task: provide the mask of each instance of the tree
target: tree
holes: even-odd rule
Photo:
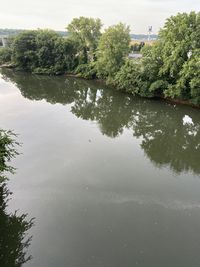
[[[185,13],[176,15],[177,16],[171,16],[166,22],[164,28],[160,31],[159,36],[163,47],[162,54],[163,59],[164,63],[161,69],[160,68],[160,73],[167,75],[171,78],[171,81],[176,81],[179,75],[180,70],[183,66],[184,62],[188,60],[188,53],[193,51],[199,44],[197,37],[196,32],[200,25],[198,25],[200,22],[200,18],[198,18],[200,14],[196,14],[194,11],[189,14]]]
[[[67,29],[69,34],[69,38],[73,40],[76,43],[78,51],[79,57],[79,63],[82,64],[89,63],[95,60],[95,53],[101,33],[100,31],[102,26],[101,20],[99,19],[88,18],[84,17],[79,17],[81,18],[74,18],[71,23],[67,26]]]
[[[191,55],[190,59],[185,62],[182,69],[180,73],[180,77],[177,82],[176,87],[179,92],[183,91],[187,92],[189,88],[189,96],[194,104],[200,104],[200,49],[195,49],[197,50],[194,50],[192,55]]]
[[[198,69],[200,56],[199,55],[200,44],[199,40],[200,36],[200,13],[191,12],[190,14],[185,13],[170,17],[165,24],[164,28],[159,33],[158,51],[153,50],[152,56],[158,60],[156,61],[162,62],[158,66],[159,69],[158,74],[161,80],[167,82],[168,84],[164,91],[165,96],[173,97],[177,97],[183,99],[188,99],[194,102],[197,97],[198,99],[200,94],[197,81],[200,77]],[[156,76],[155,79],[156,82]]]
[[[17,67],[30,71],[34,73],[55,74],[60,74],[64,72],[68,71],[72,69],[77,65],[75,56],[77,52],[74,45],[71,40],[65,39],[61,37],[55,32],[51,30],[39,30],[35,31],[26,31],[20,34],[16,37],[12,46],[13,48],[12,58]]]
[[[130,36],[130,31],[129,27],[121,23],[117,24],[119,25],[112,26],[107,29],[102,35],[100,39],[97,54],[97,68],[98,74],[99,76],[104,78],[108,77],[108,80],[112,80],[115,74],[120,68],[124,63],[125,59],[127,56],[129,52]]]
[[[8,63],[11,62],[12,50],[10,48],[6,47],[2,48],[0,48],[0,64]]]
[[[160,32],[158,41],[152,46],[145,46],[142,50],[143,57],[141,61],[134,62],[136,63],[127,62],[122,67],[115,77],[115,81],[120,88],[126,91],[149,97],[156,96],[162,96],[187,100],[200,105],[200,45],[199,39],[200,37],[200,13],[191,12],[189,15],[185,13],[170,17],[167,21],[164,27]]]
[[[141,65],[136,61],[129,59],[127,59],[125,63],[117,73],[115,76],[114,81],[114,82],[119,90],[122,90],[130,93],[134,95],[140,94],[139,93],[141,86]]]
[[[69,71],[73,66],[75,58],[76,51],[72,43],[70,40],[60,37],[55,31],[49,30],[38,30],[36,36],[36,48],[37,62],[37,66],[34,70],[34,73],[38,73],[57,74],[63,73],[65,71]]]
[[[27,70],[31,70],[34,69],[35,66],[37,61],[36,48],[36,36],[37,32],[35,31],[25,31],[16,36],[16,37],[13,44],[13,50],[12,59],[16,65],[20,68]]]
[[[37,63],[38,67],[43,68],[50,68],[56,64],[56,59],[57,53],[56,49],[57,47],[57,43],[58,39],[60,39],[59,35],[55,32],[51,30],[38,30],[36,34],[35,43],[36,41],[36,50],[37,58],[38,62]]]

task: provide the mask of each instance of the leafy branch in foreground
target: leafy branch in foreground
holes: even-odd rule
[[[15,148],[19,143],[15,140],[16,136],[12,131],[7,131],[0,129],[0,251],[0,266],[7,266],[20,267],[32,258],[32,255],[27,255],[27,251],[33,237],[27,235],[28,230],[33,226],[34,222],[34,218],[27,220],[27,214],[18,215],[16,211],[14,213],[10,213],[7,211],[7,207],[10,195],[12,194],[7,187],[6,181],[7,179],[3,172],[8,171],[14,173],[14,168],[8,165],[8,162],[17,155],[19,154]]]
[[[11,130],[7,131],[0,129],[0,173],[7,171],[8,171],[12,173],[14,172],[14,167],[8,165],[8,162],[17,155],[19,155],[19,154],[15,148],[16,145],[19,145],[15,138],[16,138],[16,134],[14,134]]]

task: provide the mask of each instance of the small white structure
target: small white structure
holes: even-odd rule
[[[6,47],[8,38],[8,36],[2,36],[4,35],[0,36],[0,42],[1,42],[3,47]]]

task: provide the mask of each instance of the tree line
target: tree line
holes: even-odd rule
[[[116,89],[136,95],[147,97],[166,97],[179,99],[188,101],[197,105],[200,103],[200,13],[190,12],[192,13],[184,13],[168,18],[163,28],[159,31],[158,39],[153,46],[146,45],[141,49],[142,59],[129,59],[128,55],[130,52],[130,27],[121,23],[108,27],[102,34],[102,24],[100,19],[86,18],[87,17],[74,18],[71,23],[67,26],[68,36],[64,38],[60,36],[55,32],[51,30],[44,30],[24,31],[15,37],[11,37],[8,43],[8,47],[0,50],[0,64],[11,62],[19,69],[26,70],[38,74],[56,74],[71,73],[83,78],[92,79],[98,78],[106,80],[107,84],[113,85]]]

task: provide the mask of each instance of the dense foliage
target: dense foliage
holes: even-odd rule
[[[99,44],[97,52],[97,71],[99,76],[103,78],[107,78],[108,80],[112,80],[114,77],[116,73],[124,63],[125,59],[128,55],[129,53],[130,35],[130,28],[125,25],[121,23],[120,24],[113,26],[109,27],[100,38]]]
[[[9,171],[13,172],[13,168],[7,163],[18,154],[15,148],[17,143],[15,140],[15,135],[11,131],[7,131],[0,129],[0,247],[1,251],[0,256],[0,266],[8,266],[19,267],[31,259],[31,256],[27,255],[27,251],[31,241],[31,237],[27,236],[27,232],[33,225],[33,218],[28,222],[26,214],[18,215],[17,212],[9,213],[7,210],[8,201],[12,193],[8,190],[6,182],[7,178],[4,174]]]
[[[0,48],[0,64],[2,64],[2,65],[10,62],[11,61],[12,51],[11,49],[7,47],[2,47],[4,48]]]
[[[96,61],[96,52],[101,34],[101,30],[102,24],[100,19],[97,19],[82,17],[78,18],[74,18],[70,24],[67,27],[69,38],[76,48],[77,54],[76,52],[76,57],[78,64],[77,68],[75,68],[74,73],[78,76],[91,79],[92,78],[96,78],[96,70],[94,62]]]
[[[188,100],[196,104],[200,104],[200,22],[200,13],[191,12],[189,15],[185,13],[170,17],[167,21],[164,27],[159,34],[159,40],[152,46],[146,46],[142,49],[143,59],[136,64],[130,63],[123,66],[118,74],[117,72],[115,81],[116,85],[128,92],[137,93],[140,95],[151,96],[160,96],[173,98],[177,98],[183,100]],[[125,86],[128,83],[132,85],[136,85],[136,88],[131,89]],[[143,88],[147,88],[144,93]],[[137,88],[138,84],[140,89]]]
[[[79,64],[86,64],[91,62],[94,61],[95,56],[95,52],[97,48],[99,39],[101,35],[100,31],[102,26],[100,19],[96,19],[90,18],[81,17],[79,18],[74,18],[67,28],[68,29],[69,37],[77,46],[78,56],[79,60]]]
[[[13,170],[14,169],[10,166],[8,164],[9,161],[18,154],[15,148],[16,144],[17,146],[18,144],[15,140],[15,134],[14,134],[10,131],[5,131],[1,129],[0,130],[0,175],[1,179],[3,176],[2,175],[3,172],[8,171],[12,172]],[[1,180],[0,181],[1,183]]]
[[[6,63],[10,61],[19,68],[23,69],[36,73],[52,74],[71,73],[75,74],[80,77],[91,79],[98,78],[105,79],[107,83],[112,84],[121,90],[137,95],[148,97],[166,97],[189,101],[195,104],[200,104],[200,13],[191,12],[190,14],[185,13],[170,17],[166,22],[164,28],[160,31],[158,40],[151,46],[145,45],[142,49],[143,43],[134,47],[130,45],[130,36],[129,27],[121,23],[110,27],[101,33],[102,22],[98,19],[88,18],[82,17],[73,19],[67,28],[69,37],[65,38],[60,37],[56,32],[49,30],[26,31],[21,33],[11,41],[8,48],[0,50],[0,64]],[[141,50],[143,55],[142,59],[128,59],[128,55],[131,49],[137,50]]]
[[[168,19],[163,30],[162,29],[160,33],[162,52],[162,65],[159,70],[159,74],[163,80],[168,82],[168,86],[164,92],[165,95],[172,97],[177,96],[186,99],[190,98],[200,103],[200,88],[198,82],[197,84],[196,77],[199,81],[200,75],[200,13],[191,12],[190,14],[182,13],[184,14],[179,14]]]
[[[35,73],[58,74],[62,73],[74,67],[75,63],[75,55],[76,51],[73,44],[67,39],[60,37],[56,32],[49,30],[39,30],[37,31],[26,31],[18,35],[15,39],[12,46],[12,60],[19,68],[23,69],[28,70]]]

